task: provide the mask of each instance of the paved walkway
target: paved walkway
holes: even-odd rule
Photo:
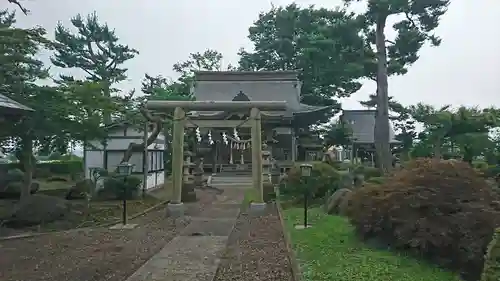
[[[227,241],[238,216],[244,195],[244,189],[233,189],[227,188],[222,195],[219,195],[216,201],[210,206],[205,209],[203,213],[196,217],[191,217],[191,223],[183,230],[181,234],[172,240],[162,249],[125,281],[212,281],[218,266],[220,257],[225,249]]]

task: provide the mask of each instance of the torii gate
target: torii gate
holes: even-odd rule
[[[173,189],[171,200],[167,207],[171,215],[176,217],[183,216],[184,212],[183,202],[181,202],[183,167],[184,128],[193,126],[186,121],[186,111],[215,111],[250,112],[249,118],[241,127],[251,127],[252,170],[253,188],[258,191],[258,202],[255,202],[256,206],[265,207],[263,199],[263,183],[261,121],[261,110],[266,111],[282,111],[286,110],[286,101],[149,101],[145,104],[147,109],[155,111],[165,111],[174,109],[173,124],[172,159]],[[237,126],[234,120],[196,120],[198,127],[209,127],[216,128]],[[167,171],[165,166],[165,176]]]

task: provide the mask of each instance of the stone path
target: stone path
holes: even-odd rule
[[[227,241],[235,223],[240,210],[241,204],[244,197],[244,189],[233,189],[227,188],[222,195],[218,196],[216,201],[210,206],[206,207],[202,213],[195,217],[191,217],[191,222],[181,233],[181,234],[172,240],[162,249],[125,281],[210,281],[213,279],[222,255],[226,247]]]

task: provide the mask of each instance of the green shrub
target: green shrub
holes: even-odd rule
[[[340,187],[340,175],[333,167],[326,163],[320,162],[314,162],[311,176],[307,180],[307,186],[309,195],[312,200],[323,198],[329,194],[331,194]],[[301,176],[301,172],[300,165],[295,165],[288,173],[280,188],[280,194],[296,199],[297,201],[301,201],[303,197],[305,185]]]
[[[36,163],[35,173],[37,169],[47,169],[51,174],[64,175],[78,174],[83,172],[83,161],[79,160],[69,160],[65,161],[59,160],[57,161],[46,162],[40,163]],[[0,164],[0,169],[5,171],[13,169],[18,169],[23,170],[21,163],[9,163],[5,164]]]
[[[24,184],[23,182],[19,181],[14,181],[16,182],[11,182],[7,184],[7,185],[4,189],[0,191],[0,198],[19,198],[21,194],[21,189],[23,188]],[[31,185],[30,189],[30,193],[33,194],[38,192],[40,187],[38,183],[34,182]]]
[[[494,178],[499,175],[500,175],[500,165],[490,165],[485,168],[481,170],[485,177]]]
[[[52,153],[48,156],[48,160],[61,160],[62,155],[63,154],[57,151],[56,151]]]
[[[85,199],[87,196],[87,194],[93,193],[95,186],[93,182],[89,179],[83,179],[85,180],[78,181],[75,185],[71,187],[66,195],[66,199],[68,200],[81,199]]]
[[[489,166],[487,162],[485,161],[473,161],[472,164],[473,168],[474,168],[480,171],[484,171],[488,169]]]
[[[382,174],[378,168],[374,167],[365,167],[363,171],[363,174],[365,178],[365,180],[368,180],[375,177],[381,177],[382,175]]]
[[[64,176],[52,176],[47,179],[47,182],[68,182],[68,178]]]
[[[485,261],[483,270],[480,281],[496,281],[500,280],[500,228],[497,228],[489,245],[485,257]]]
[[[104,185],[102,189],[98,190],[97,194],[99,198],[107,200],[112,199],[123,199],[125,195],[125,199],[133,199],[137,198],[139,194],[142,181],[139,177],[134,176],[130,176],[110,175],[104,179]]]
[[[339,179],[339,189],[342,188],[352,188],[353,186],[354,177],[353,173],[350,172],[346,170],[342,170],[344,171],[338,171]]]
[[[354,174],[358,174],[363,175],[365,179],[368,179],[374,177],[378,177],[382,176],[382,175],[379,169],[375,167],[363,165],[354,165],[356,166],[352,166],[352,171],[353,169]]]
[[[83,161],[83,158],[79,156],[71,154],[65,154],[60,157],[60,160],[65,161],[71,160],[78,161]]]
[[[8,170],[7,175],[8,180],[11,181],[23,181],[24,177],[24,173],[22,170],[15,168],[13,169]]]
[[[385,182],[385,178],[383,177],[372,177],[366,181],[367,183],[378,184],[383,184]]]
[[[69,174],[69,175],[77,173],[81,173],[83,170],[83,162],[79,160],[70,160],[68,161],[57,161],[53,162],[41,163],[37,164],[37,167],[44,168],[42,167],[46,167],[54,174]]]
[[[404,168],[395,172],[382,184],[369,184],[353,192],[348,213],[351,221],[361,236],[368,240],[374,238],[397,249],[407,250],[443,266],[462,271],[467,280],[478,280],[483,266],[484,254],[493,230],[500,222],[500,198],[485,181],[468,163],[433,159],[418,159],[407,163]]]
[[[44,168],[37,167],[35,170],[33,177],[39,179],[46,179],[50,177],[52,175],[50,169],[46,168],[48,167],[42,167]]]

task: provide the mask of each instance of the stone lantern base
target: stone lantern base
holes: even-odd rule
[[[183,185],[181,195],[181,201],[184,202],[193,202],[197,201],[197,199],[195,191],[195,186],[194,181],[187,181],[189,182],[184,182]]]

